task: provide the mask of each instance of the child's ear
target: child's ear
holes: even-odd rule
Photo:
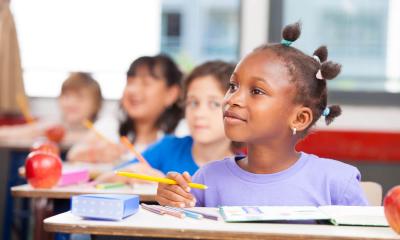
[[[178,86],[174,85],[170,87],[169,87],[167,91],[168,91],[166,98],[165,105],[167,107],[168,107],[174,104],[177,100],[179,96],[180,92],[180,88]]]
[[[300,132],[304,130],[311,124],[313,120],[313,116],[312,111],[310,108],[302,106],[299,106],[295,108],[290,120],[289,125],[290,128],[293,129],[295,128],[297,132]]]

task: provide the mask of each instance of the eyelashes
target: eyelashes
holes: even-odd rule
[[[253,95],[267,95],[267,92],[264,90],[258,87],[252,87],[250,90],[250,94]],[[239,87],[238,84],[231,82],[229,84],[229,90],[228,88],[229,93],[232,93],[238,90]]]
[[[237,84],[230,82],[229,85],[229,92],[233,92],[237,90],[238,88]]]

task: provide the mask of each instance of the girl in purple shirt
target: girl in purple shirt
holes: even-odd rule
[[[194,174],[193,182],[207,184],[208,190],[191,190],[187,183],[193,181],[188,174],[169,173],[168,177],[177,181],[178,185],[159,184],[156,199],[160,204],[181,207],[201,206],[210,207],[237,205],[269,205],[273,206],[306,205],[367,205],[360,183],[360,173],[355,167],[339,162],[296,151],[295,146],[297,142],[306,136],[309,130],[322,115],[328,125],[342,112],[338,105],[327,106],[327,80],[333,79],[340,73],[341,65],[327,60],[327,48],[324,46],[317,48],[312,57],[289,45],[300,37],[301,30],[298,22],[285,27],[282,34],[284,40],[279,44],[266,44],[257,48],[240,61],[230,79],[230,87],[225,96],[223,107],[225,133],[231,140],[246,143],[248,148],[248,157],[231,157],[205,165]]]

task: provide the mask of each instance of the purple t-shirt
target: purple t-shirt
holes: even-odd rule
[[[329,159],[322,158],[302,152],[300,158],[289,168],[283,171],[272,174],[256,174],[248,172],[239,167],[236,161],[244,157],[232,157],[217,161],[212,162],[200,168],[195,174],[193,178],[193,182],[201,183],[207,185],[209,189],[203,190],[192,189],[192,192],[195,196],[197,201],[196,206],[210,207],[244,205],[295,206],[347,205],[367,205],[367,201],[360,186],[360,173],[357,168],[341,162]]]

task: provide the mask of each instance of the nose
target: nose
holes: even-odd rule
[[[138,93],[142,91],[143,86],[142,81],[139,80],[141,79],[134,79],[134,80],[129,82],[125,87],[125,90],[129,93]]]
[[[228,91],[225,95],[223,103],[223,107],[224,109],[227,107],[232,106],[243,107],[245,104],[245,95],[244,91],[239,88],[234,92],[232,92]]]

